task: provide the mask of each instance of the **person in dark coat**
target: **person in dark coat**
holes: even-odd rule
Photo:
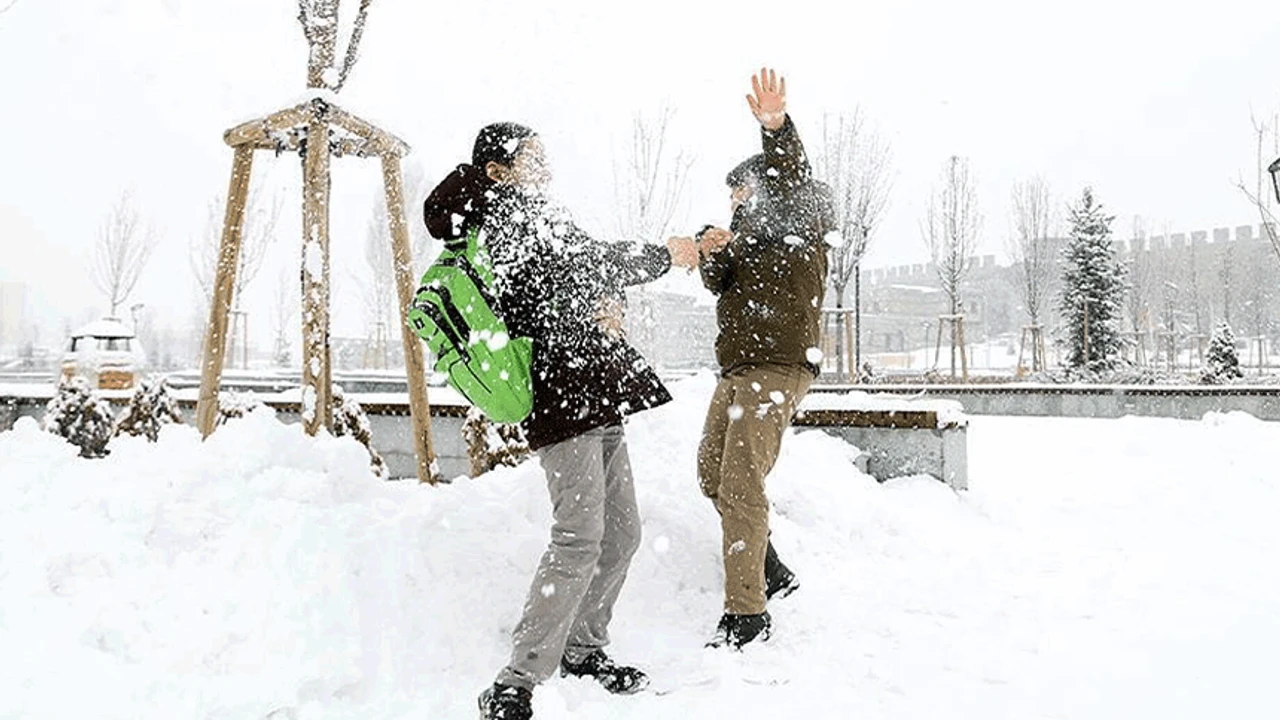
[[[637,668],[616,664],[604,651],[613,610],[640,539],[640,523],[623,425],[626,416],[670,402],[671,396],[645,359],[628,343],[622,331],[621,314],[625,288],[655,280],[676,264],[695,268],[698,256],[692,240],[674,239],[664,246],[600,242],[577,226],[568,212],[550,199],[545,191],[550,178],[541,141],[533,131],[510,122],[482,128],[473,147],[472,162],[458,167],[426,200],[423,217],[433,237],[449,240],[477,231],[493,262],[499,310],[512,336],[532,338],[533,410],[522,425],[531,448],[538,452],[547,480],[553,514],[551,541],[536,573],[514,639],[511,660],[480,698],[481,717],[496,720],[531,717],[531,691],[559,668],[562,674],[596,678],[611,693],[632,694],[647,686],[647,676]]]
[[[709,226],[699,233],[702,283],[717,296],[718,335],[715,348],[722,373],[707,414],[697,460],[700,485],[721,516],[725,585],[724,611],[711,645],[738,648],[751,641],[768,639],[772,627],[765,601],[787,595],[797,587],[794,574],[782,563],[769,540],[769,505],[764,486],[796,409],[818,373],[821,310],[827,275],[825,234],[834,229],[834,213],[828,189],[815,180],[795,126],[787,114],[785,84],[772,71],[762,70],[746,100],[761,126],[762,153],[751,156],[728,174],[733,214],[729,230]]]

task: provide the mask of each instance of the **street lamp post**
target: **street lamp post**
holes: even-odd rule
[[[1273,187],[1276,194],[1277,201],[1280,202],[1280,158],[1278,158],[1272,162],[1268,168],[1268,171],[1271,176],[1273,183]]]

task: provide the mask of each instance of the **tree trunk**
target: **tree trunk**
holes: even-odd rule
[[[845,382],[844,336],[844,329],[842,319],[842,313],[836,312],[835,333],[836,367],[838,382]],[[834,287],[836,294],[836,307],[838,311],[843,310],[846,285],[841,284]]]
[[[854,290],[855,298],[854,321],[854,366],[853,371],[855,378],[859,377],[862,370],[861,349],[861,302],[860,261],[854,267]]]
[[[953,380],[956,376],[957,354],[957,327],[955,318],[958,314],[958,298],[954,296],[951,297],[950,308],[951,322],[949,323],[950,329],[950,373]]]

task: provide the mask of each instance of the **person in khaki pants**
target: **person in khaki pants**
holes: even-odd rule
[[[715,348],[722,373],[708,412],[698,454],[698,473],[702,492],[712,500],[721,517],[725,580],[724,612],[710,646],[738,648],[754,640],[767,640],[772,631],[766,600],[787,595],[798,586],[792,573],[778,558],[769,539],[769,507],[764,483],[778,456],[782,439],[798,406],[818,373],[820,319],[827,272],[824,233],[835,225],[827,189],[815,180],[795,127],[786,112],[786,84],[772,71],[762,69],[747,100],[762,129],[763,152],[744,161],[728,175],[734,217],[729,230],[708,226],[698,234],[702,283],[717,296],[718,335]]]

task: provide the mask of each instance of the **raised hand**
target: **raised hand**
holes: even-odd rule
[[[785,78],[779,79],[775,71],[763,67],[758,76],[752,76],[752,87],[754,94],[747,94],[747,101],[753,113],[762,126],[768,130],[777,130],[784,125],[786,117],[786,87]]]

